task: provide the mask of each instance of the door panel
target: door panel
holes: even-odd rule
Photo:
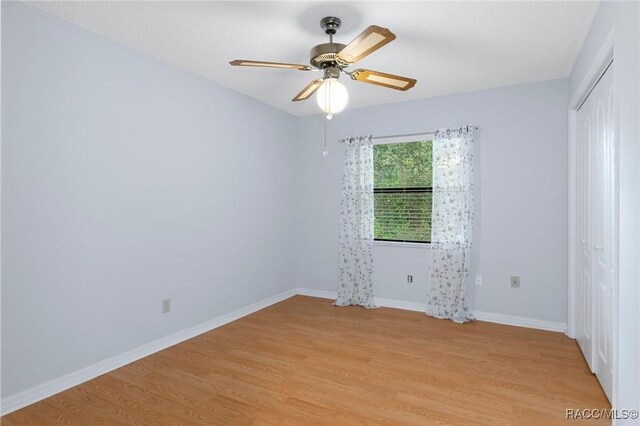
[[[599,293],[594,316],[597,331],[596,338],[598,350],[596,354],[595,372],[610,400],[612,388],[613,366],[614,312],[616,314],[615,303],[616,264],[614,260],[617,256],[617,248],[614,244],[616,234],[615,219],[617,215],[615,157],[615,115],[613,97],[613,72],[610,68],[604,75],[596,87],[597,92],[597,127],[594,132],[598,139],[594,143],[594,147],[597,151],[597,179],[598,183],[595,191],[597,216],[594,221],[594,226],[596,230],[595,243],[596,259],[593,273],[597,280]]]
[[[615,116],[613,82],[613,66],[610,65],[576,114],[576,176],[577,180],[576,193],[576,268],[578,272],[576,282],[576,338],[592,371],[596,374],[607,396],[611,399],[617,324],[617,197],[615,137]]]
[[[591,116],[584,107],[577,113],[577,142],[576,149],[577,161],[576,168],[577,186],[576,201],[577,239],[576,268],[578,272],[576,286],[576,338],[581,348],[589,367],[594,371],[592,359],[593,347],[592,329],[593,325],[593,320],[592,316],[593,310],[592,280],[591,235],[589,224],[591,220],[592,212],[590,208],[590,173],[591,155],[590,155],[592,128]]]

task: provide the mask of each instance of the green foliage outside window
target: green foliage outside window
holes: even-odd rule
[[[429,242],[431,235],[432,173],[432,141],[427,141],[404,143],[374,145],[374,237],[378,240],[406,241],[415,242]]]

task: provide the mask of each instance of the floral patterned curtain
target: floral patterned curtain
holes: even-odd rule
[[[373,294],[373,249],[374,227],[373,170],[373,147],[371,136],[360,136],[345,140],[344,167],[342,185],[340,226],[339,235],[339,285],[336,306],[358,305],[368,308],[376,307]]]
[[[426,312],[430,316],[452,320],[461,323],[474,319],[466,303],[466,292],[469,273],[472,236],[473,212],[473,128],[469,126],[458,129],[440,129],[436,131],[433,146],[433,191],[431,260]]]

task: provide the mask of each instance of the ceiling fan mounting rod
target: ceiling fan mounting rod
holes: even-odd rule
[[[332,37],[337,31],[341,26],[341,20],[336,17],[326,17],[321,20],[320,24],[322,28],[325,32],[327,34],[332,38]]]
[[[340,18],[328,16],[321,19],[320,26],[329,37],[329,43],[325,43],[312,47],[310,54],[310,62],[313,67],[323,70],[329,68],[340,67],[336,60],[338,53],[347,46],[346,45],[333,42],[333,36],[341,26],[341,22]],[[334,70],[329,72],[334,75]]]
[[[329,43],[333,43],[333,34],[334,36],[341,25],[341,20],[336,17],[324,17],[320,23],[321,27],[328,36],[329,34],[329,39],[330,39]]]

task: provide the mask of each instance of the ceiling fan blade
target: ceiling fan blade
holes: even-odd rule
[[[258,61],[246,60],[234,60],[228,63],[233,66],[248,66],[259,67],[272,68],[293,69],[303,71],[309,71],[313,68],[310,66],[298,64],[272,62]]]
[[[324,80],[322,79],[318,79],[313,81],[308,85],[299,93],[292,99],[293,102],[305,100],[314,94],[322,84]]]
[[[364,69],[357,69],[351,73],[351,78],[358,81],[398,90],[405,91],[415,86],[417,80],[411,78]]]
[[[352,41],[341,51],[337,54],[337,61],[343,65],[350,65],[362,59],[395,39],[396,37],[389,29],[373,25],[366,29]]]

